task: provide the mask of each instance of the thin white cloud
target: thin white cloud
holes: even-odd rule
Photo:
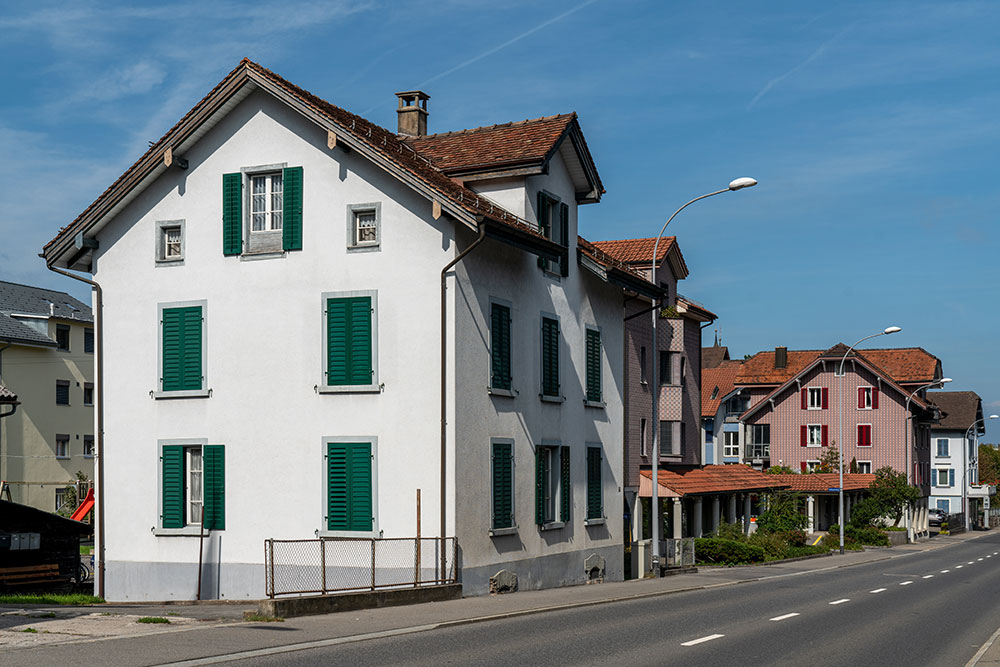
[[[791,69],[780,75],[770,80],[754,97],[748,105],[747,110],[753,109],[757,102],[769,92],[777,85],[792,75],[803,69],[819,57],[830,47],[845,34],[854,28],[857,23],[853,23],[840,31],[813,51],[807,58]]]

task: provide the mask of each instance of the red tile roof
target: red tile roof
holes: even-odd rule
[[[898,348],[894,349],[868,349],[854,352],[859,358],[867,361],[881,370],[897,383],[929,382],[935,378],[939,363],[938,359],[921,348]],[[775,350],[759,352],[743,363],[741,371],[736,380],[736,384],[783,384],[797,375],[821,356],[840,359],[847,348],[842,346],[840,356],[830,352],[840,347],[836,346],[830,350],[787,350],[787,367],[779,369],[774,368]]]
[[[835,473],[785,474],[771,475],[789,486],[792,491],[808,493],[824,493],[839,487],[839,475]],[[875,478],[875,474],[844,473],[844,491],[856,491],[868,489]]]
[[[668,488],[682,496],[743,491],[760,491],[776,488],[787,488],[784,477],[766,474],[744,465],[707,465],[701,468],[678,470],[658,470],[658,483]],[[651,479],[651,471],[644,470],[639,474]]]
[[[627,273],[645,282],[649,283],[648,278],[639,270],[634,267],[603,251],[596,244],[578,236],[578,245],[581,251],[593,259],[606,268],[614,268]]]
[[[716,414],[724,396],[733,390],[736,377],[739,373],[743,361],[737,360],[722,361],[719,366],[712,368],[703,368],[702,373],[701,391],[702,417],[712,417]]]
[[[656,238],[650,238],[598,241],[593,243],[601,250],[625,263],[642,265],[642,268],[648,268],[651,264],[654,247],[657,253],[657,262],[662,262],[669,250],[676,242],[676,236],[668,236],[660,239],[659,247],[655,246]]]
[[[415,137],[402,137],[404,142],[432,161],[434,166],[447,173],[542,162],[548,158],[576,117],[576,113],[571,113],[451,132]]]

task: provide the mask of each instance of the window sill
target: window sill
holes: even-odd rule
[[[808,444],[807,443],[806,448],[821,448],[824,446],[821,444]]]
[[[94,459],[94,455],[86,455],[87,454],[83,455],[84,460],[85,459],[91,460]]]
[[[514,397],[518,396],[518,391],[511,389],[504,389],[500,388],[488,387],[487,390],[490,395],[509,397]]]
[[[198,537],[203,534],[200,526],[185,526],[187,527],[173,529],[161,528],[154,528],[152,531],[155,537],[175,537],[179,536]],[[205,531],[203,535],[207,535],[211,532],[219,532],[216,528],[215,530]]]
[[[368,385],[341,385],[333,386],[321,385],[316,388],[319,394],[337,394],[360,393],[381,393],[385,387],[380,384],[372,384]]]
[[[183,256],[178,258],[157,258],[155,261],[156,266],[176,266],[184,264],[184,260]]]
[[[318,530],[314,532],[316,536],[322,538],[333,537],[338,538],[343,537],[352,538],[350,537],[363,538],[377,538],[381,536],[378,530],[370,531],[340,531]]]
[[[587,519],[584,521],[584,525],[589,527],[590,526],[598,526],[606,524],[606,519],[602,517],[602,518]]]
[[[561,277],[562,279],[561,273],[556,271],[552,271],[548,269],[541,269],[542,273],[547,277],[557,282],[561,282]]]
[[[72,457],[68,456],[56,456],[55,458],[58,460],[68,460]]]
[[[488,531],[488,535],[491,537],[498,537],[514,535],[518,534],[518,529],[517,525],[512,527],[500,528],[495,528]]]
[[[348,245],[347,248],[348,252],[374,252],[382,250],[381,249],[379,241],[374,243]]]
[[[862,448],[870,448],[874,446],[870,444],[868,445],[864,445],[858,444],[857,447]]]
[[[540,400],[544,402],[555,403],[562,403],[565,401],[565,397],[561,396],[552,396],[543,394],[539,394]]]
[[[241,262],[253,261],[282,258],[286,257],[287,253],[286,251],[281,251],[277,252],[271,251],[265,252],[244,252],[239,255]]]
[[[607,404],[601,401],[596,401],[584,400],[583,402],[585,407],[595,408],[600,409],[605,409]]]
[[[550,522],[539,525],[539,530],[544,531],[561,529],[566,526],[565,522],[560,521],[558,522]]]
[[[186,390],[162,392],[151,391],[151,397],[156,400],[165,399],[194,398],[209,398],[213,394],[211,389],[203,390]]]

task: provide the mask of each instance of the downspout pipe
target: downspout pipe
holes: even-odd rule
[[[486,232],[486,226],[482,219],[478,219],[478,236],[468,247],[442,268],[440,276],[440,294],[441,298],[440,311],[441,320],[440,337],[441,350],[440,365],[440,529],[441,545],[440,558],[442,583],[446,578],[446,448],[447,439],[446,420],[447,398],[446,386],[447,378],[447,285],[446,278],[449,271],[485,240]]]
[[[103,294],[101,286],[95,281],[56,267],[47,262],[46,268],[54,272],[90,285],[94,292],[94,308],[97,361],[96,369],[97,417],[96,450],[97,464],[96,477],[97,487],[96,510],[98,549],[98,589],[97,593],[100,598],[105,598],[105,528],[104,509],[104,388],[103,329]]]

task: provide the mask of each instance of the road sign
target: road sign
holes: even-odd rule
[[[837,487],[833,487],[835,488],[828,488],[828,491],[831,492],[839,492],[841,488]]]

